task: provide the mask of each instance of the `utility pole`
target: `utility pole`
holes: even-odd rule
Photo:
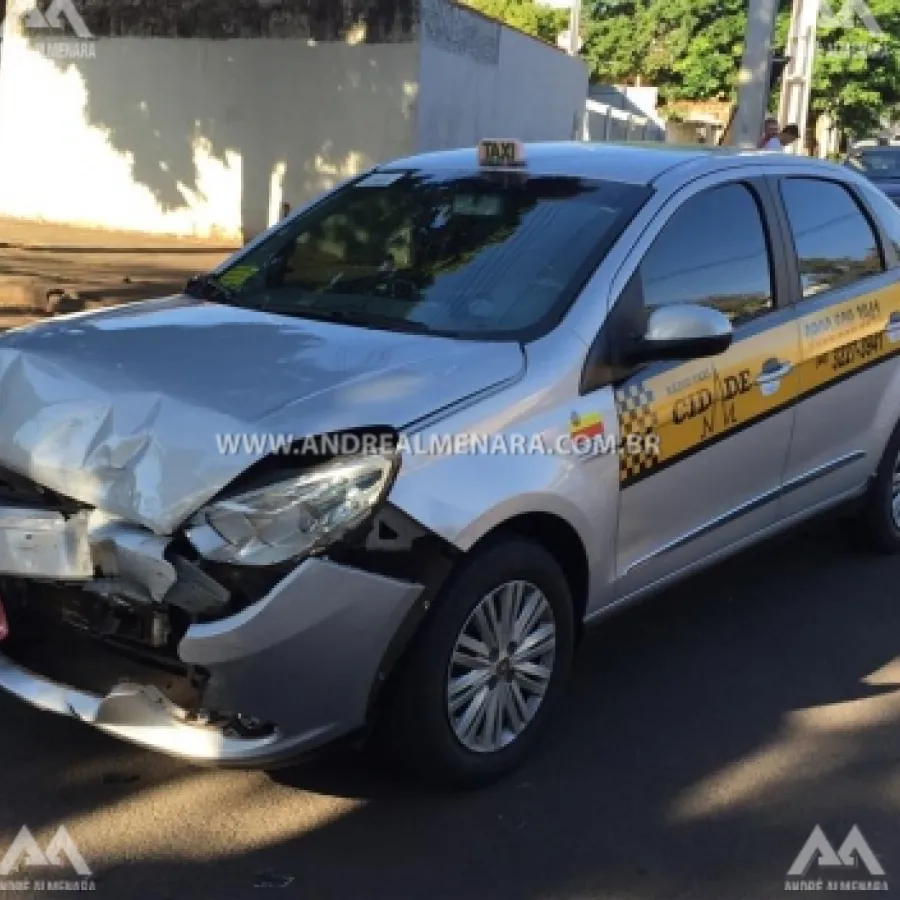
[[[804,149],[816,45],[817,24],[821,0],[794,0],[786,54],[791,58],[784,76],[779,111],[780,125],[797,124],[801,139],[794,143],[788,151],[797,154],[802,153]]]
[[[768,100],[772,37],[779,4],[779,0],[748,0],[748,19],[743,58],[738,80],[737,107],[729,143],[748,149],[757,147],[762,131]]]
[[[570,55],[575,56],[579,53],[581,46],[580,30],[582,6],[582,0],[572,0],[571,6],[569,30],[569,51]]]

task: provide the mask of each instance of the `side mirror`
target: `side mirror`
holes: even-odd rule
[[[733,338],[733,331],[729,319],[716,309],[695,305],[672,305],[657,308],[650,314],[644,335],[628,355],[632,363],[690,360],[718,355],[725,352],[730,346]]]

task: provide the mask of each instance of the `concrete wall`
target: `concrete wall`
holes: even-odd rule
[[[658,120],[658,88],[651,86],[608,85],[590,85],[589,90],[590,98],[607,105],[640,116],[650,118],[654,120]]]
[[[584,66],[559,51],[444,0],[127,0],[75,0],[91,40],[79,40],[76,28],[37,30],[23,16],[29,0],[10,0],[0,60],[0,215],[111,229],[232,240],[247,239],[276,220],[283,200],[295,207],[375,163],[417,151],[467,145],[493,133],[528,139],[569,139],[584,110],[588,76]]]
[[[58,53],[61,40],[78,49],[72,35],[28,33],[16,16],[8,14],[0,64],[0,215],[156,233],[241,239],[273,222],[283,198],[296,206],[370,164],[415,150],[415,109],[419,66],[417,8],[413,2],[374,3],[357,0],[156,0],[124,4],[119,0],[79,0],[77,6],[94,37],[88,53]]]
[[[522,140],[570,140],[581,127],[587,94],[588,74],[585,65],[557,49],[444,0],[423,0],[421,13],[422,51],[419,97],[418,139],[421,151],[471,146],[484,137],[512,137]]]
[[[617,141],[655,141],[660,142],[666,139],[665,124],[653,119],[589,98],[586,102],[587,113],[586,122],[586,139],[594,142]]]

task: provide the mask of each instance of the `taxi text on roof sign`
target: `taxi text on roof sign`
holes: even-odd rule
[[[525,165],[525,152],[523,144],[516,140],[487,139],[480,141],[478,149],[479,165],[484,166],[504,167]]]

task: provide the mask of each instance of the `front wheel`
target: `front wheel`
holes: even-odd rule
[[[400,673],[386,720],[390,743],[419,774],[448,786],[471,787],[487,784],[513,771],[523,762],[545,731],[550,717],[561,701],[571,666],[574,646],[573,602],[567,579],[553,557],[542,546],[520,538],[504,538],[475,553],[447,585]]]

